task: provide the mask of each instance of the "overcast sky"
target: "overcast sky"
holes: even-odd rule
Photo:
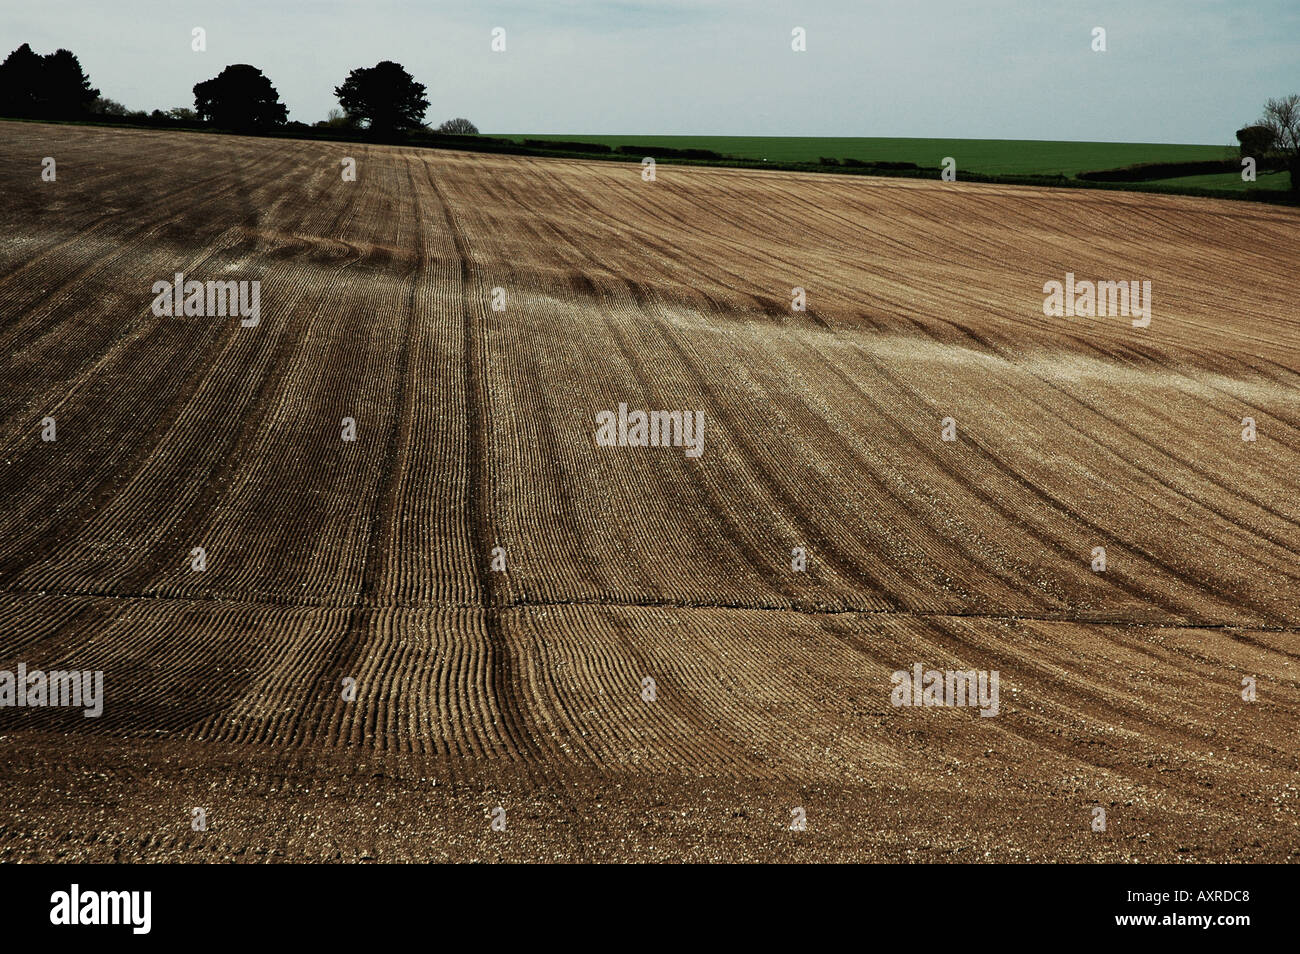
[[[771,0],[539,0],[206,0],[1,0],[0,57],[25,41],[42,54],[64,46],[75,52],[101,93],[134,109],[193,106],[192,86],[233,63],[252,63],[269,75],[294,119],[314,123],[338,105],[332,91],[352,68],[393,58],[428,87],[429,122],[465,115],[485,132],[943,137],[1203,143],[1233,143],[1233,130],[1258,116],[1264,99],[1300,90],[1300,2],[1296,0]],[[1106,28],[1108,52],[1091,51],[1093,27]],[[792,28],[807,30],[807,52],[791,51]],[[490,51],[492,28],[506,29],[506,52]],[[191,51],[192,28],[206,29],[207,52]]]

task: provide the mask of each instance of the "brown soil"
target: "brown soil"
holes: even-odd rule
[[[1240,203],[1138,194],[660,166],[651,184],[636,165],[0,122],[0,668],[103,670],[105,711],[0,707],[0,860],[562,860],[1285,861],[1300,853],[1300,323],[1295,304],[1300,211]],[[1043,282],[1077,278],[1152,281],[1152,321],[1043,317]],[[891,706],[891,672],[927,668],[999,671],[1000,712]],[[261,319],[154,316],[152,286],[179,272],[188,278],[261,281]],[[596,447],[596,413],[631,409],[704,411],[705,449]],[[57,182],[40,181],[41,157],[57,158]],[[358,182],[341,181],[342,157],[357,158]],[[791,311],[792,287],[807,289],[808,311]],[[807,572],[791,572],[794,547],[807,548]],[[207,831],[191,831],[192,808],[207,810]],[[789,831],[794,807],[806,810],[807,831]],[[356,419],[356,442],[341,441],[342,418]],[[1255,418],[1259,439],[1242,441],[1242,418]]]

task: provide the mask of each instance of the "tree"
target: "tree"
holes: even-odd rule
[[[435,132],[444,134],[465,135],[478,135],[479,131],[475,125],[467,119],[463,118],[454,118],[446,121],[436,128]]]
[[[39,115],[44,59],[34,52],[26,42],[19,47],[13,51],[0,66],[0,114],[21,117],[33,117]]]
[[[89,78],[84,72],[77,57],[68,49],[59,49],[43,58],[41,75],[42,87],[42,115],[54,118],[74,118],[87,115],[90,106],[98,97],[100,91],[92,87]]]
[[[1259,162],[1273,149],[1273,132],[1269,127],[1256,124],[1244,127],[1236,131],[1236,137],[1240,146],[1240,158],[1250,157]]]
[[[87,115],[99,94],[91,85],[76,56],[70,50],[62,49],[44,56],[36,54],[25,42],[0,65],[0,113],[14,116],[65,119]]]
[[[195,109],[199,119],[219,127],[241,131],[259,131],[282,125],[287,121],[287,109],[279,100],[279,95],[269,80],[259,69],[247,64],[228,65],[216,78],[194,85]]]
[[[347,114],[340,109],[334,108],[329,111],[325,120],[320,121],[315,124],[315,128],[328,129],[350,130],[358,128],[358,122],[356,118]]]
[[[372,68],[360,68],[352,70],[342,85],[335,88],[335,94],[345,112],[366,122],[371,130],[381,136],[420,128],[430,102],[423,97],[427,87],[416,82],[404,68],[392,61],[382,61]]]
[[[121,117],[128,115],[129,110],[121,103],[106,97],[98,96],[88,107],[88,112],[94,115]]]
[[[1273,151],[1280,155],[1290,174],[1290,187],[1293,192],[1300,192],[1300,94],[1292,94],[1281,98],[1269,99],[1265,106],[1263,118],[1256,124],[1268,129],[1271,135]]]

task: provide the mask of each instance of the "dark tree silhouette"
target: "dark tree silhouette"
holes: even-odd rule
[[[436,128],[436,132],[445,134],[468,135],[476,135],[480,132],[472,122],[465,118],[454,118],[446,121]]]
[[[200,120],[222,128],[244,131],[260,131],[284,124],[287,120],[287,109],[279,100],[279,95],[269,80],[259,69],[247,64],[228,65],[216,78],[197,84],[194,88],[196,114]]]
[[[427,87],[414,81],[413,77],[399,64],[391,61],[382,61],[372,68],[360,68],[352,70],[342,85],[335,88],[335,94],[347,115],[366,121],[372,131],[382,135],[414,129],[421,127],[429,102],[424,96]]]
[[[70,50],[60,49],[51,55],[39,56],[25,42],[0,65],[0,113],[16,116],[63,119],[86,116],[100,92],[92,87],[76,56]]]
[[[42,76],[44,69],[44,58],[34,52],[26,42],[13,51],[0,66],[0,114],[19,117],[32,117],[40,115],[41,107]]]
[[[89,77],[85,74],[77,57],[68,49],[58,49],[55,53],[44,56],[42,64],[42,91],[43,105],[42,114],[55,118],[74,118],[86,115],[92,103],[97,99],[100,91],[92,87]]]
[[[1236,137],[1239,143],[1241,157],[1251,157],[1260,163],[1273,148],[1273,132],[1269,127],[1262,125],[1250,125],[1236,131]]]

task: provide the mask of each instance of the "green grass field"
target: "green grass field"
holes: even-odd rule
[[[1152,184],[1237,191],[1246,191],[1250,189],[1286,192],[1289,188],[1289,177],[1287,172],[1259,173],[1255,183],[1243,182],[1239,173],[1229,173],[1191,176],[1156,180],[1152,180]]]
[[[946,155],[955,158],[959,176],[962,170],[990,174],[1064,174],[1071,177],[1077,172],[1113,168],[1140,162],[1224,159],[1236,156],[1236,148],[1225,145],[1204,145],[953,139],[749,137],[677,136],[600,136],[499,133],[491,134],[520,141],[525,138],[594,142],[612,146],[650,144],[670,147],[710,149],[728,156],[783,162],[817,161],[821,157],[884,161],[909,161],[925,167],[938,167]],[[1229,177],[1207,176],[1201,178],[1228,181]]]

